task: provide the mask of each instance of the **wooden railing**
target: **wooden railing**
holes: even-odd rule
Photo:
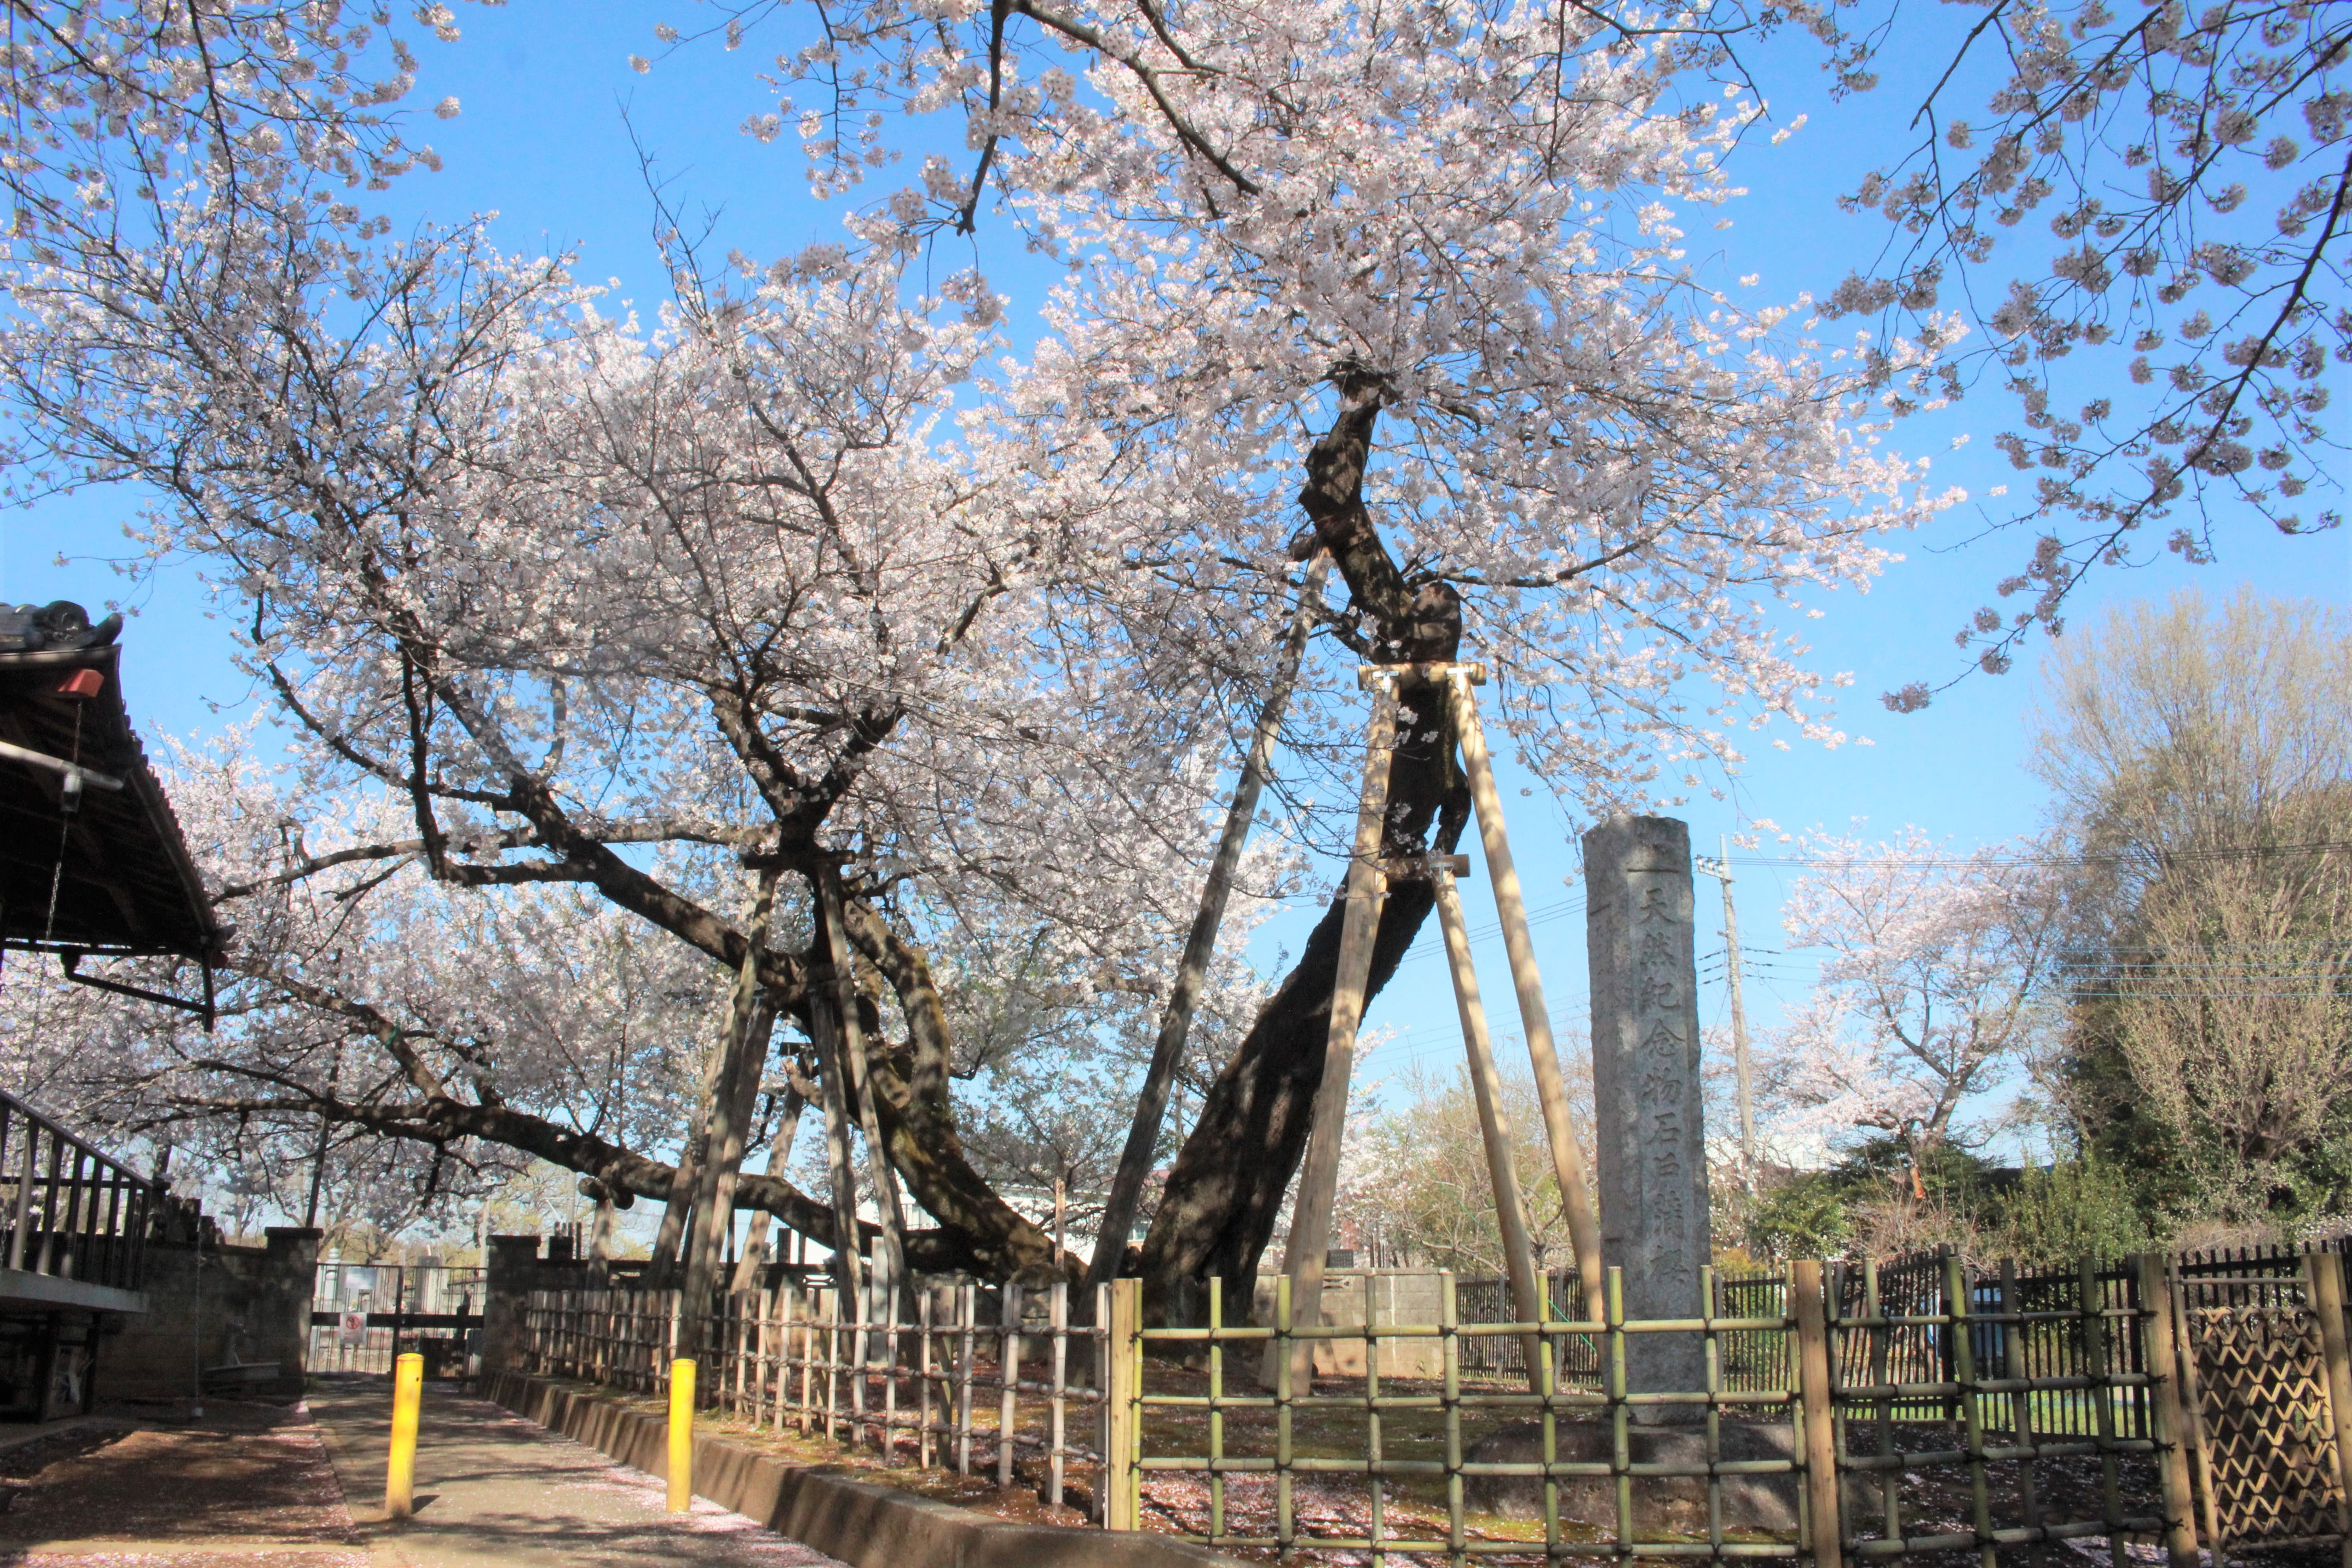
[[[1099,1521],[1105,1506],[1100,1478],[1108,1402],[1094,1383],[1103,1359],[1109,1287],[1099,1288],[1095,1324],[1075,1322],[1070,1286],[982,1286],[964,1279],[919,1279],[910,1313],[887,1286],[850,1300],[819,1278],[723,1297],[704,1325],[698,1403],[751,1427],[817,1435],[901,1462],[993,1478],[1007,1489],[1025,1468],[1048,1510],[1075,1506]],[[649,1394],[667,1394],[681,1294],[676,1290],[534,1291],[528,1306],[528,1369]]]
[[[0,1090],[0,1237],[5,1237],[0,1258],[6,1269],[132,1290],[141,1289],[150,1215],[161,1184],[133,1171],[16,1097]]]

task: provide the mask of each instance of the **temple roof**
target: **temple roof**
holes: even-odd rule
[[[131,727],[119,680],[120,649],[112,641],[119,619],[91,627],[77,607],[59,604],[39,613],[72,610],[60,626],[27,626],[25,611],[0,607],[0,945],[19,950],[176,955],[202,960],[215,954],[223,939],[174,815]],[[79,809],[66,807],[79,783]]]

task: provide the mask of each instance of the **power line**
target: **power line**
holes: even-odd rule
[[[1731,857],[1731,864],[1761,867],[1881,868],[1985,868],[2032,865],[2073,866],[2129,864],[2151,857],[2121,853],[2102,855],[1982,854],[1960,858]],[[2323,853],[2352,849],[2352,840],[2326,840],[2294,844],[2157,852],[2152,858],[2160,862],[2250,858],[2294,853]]]
[[[2185,952],[2204,954],[2246,952],[2265,952],[2279,949],[2323,948],[2352,948],[2352,938],[2332,937],[2284,938],[2254,942],[2226,943],[2105,944],[2104,950],[2109,952]]]
[[[1583,911],[1586,900],[1579,896],[1529,911],[1526,919],[1529,928],[1549,924]],[[1442,941],[1433,943],[1427,940],[1428,932],[1425,927],[1400,963],[1400,967],[1444,955]],[[1467,939],[1474,943],[1484,942],[1500,935],[1502,931],[1501,921],[1497,920],[1467,930]]]
[[[2345,1000],[2346,993],[2336,991],[2302,992],[2298,993],[2263,991],[2225,992],[2201,989],[2190,991],[2156,991],[2137,989],[2130,991],[2091,992],[2070,990],[2066,994],[2070,999],[2147,999],[2150,998],[2210,1000],[2298,999]]]
[[[2225,976],[2233,974],[2258,975],[2335,973],[2339,966],[2320,961],[2304,963],[2248,961],[2236,963],[2137,964],[2115,965],[2090,963],[2059,965],[2063,973],[2104,975],[2121,970],[2127,975],[2217,974]]]

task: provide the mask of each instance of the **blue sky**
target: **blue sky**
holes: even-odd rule
[[[808,198],[793,144],[761,145],[735,128],[771,101],[755,79],[759,52],[699,47],[638,76],[626,56],[655,51],[656,21],[694,22],[695,7],[594,0],[512,0],[498,10],[463,9],[464,42],[425,46],[417,105],[458,96],[462,117],[418,124],[447,159],[443,173],[410,176],[390,197],[402,218],[446,220],[495,209],[497,235],[509,248],[579,247],[581,277],[616,279],[621,297],[651,306],[666,293],[649,237],[655,222],[631,129],[684,214],[716,213],[718,243],[771,256],[837,233],[842,208]],[[2040,645],[2029,645],[2011,675],[1967,679],[1924,712],[1901,717],[1880,709],[1875,694],[1919,678],[1939,680],[1958,667],[1950,635],[2029,551],[2031,540],[2011,532],[1969,544],[1983,519],[1973,506],[1900,545],[1907,554],[1869,595],[1831,595],[1811,629],[1817,666],[1853,673],[1843,726],[1870,745],[1759,747],[1727,802],[1696,801],[1685,813],[1702,849],[1761,816],[1794,831],[1823,826],[1887,834],[1912,823],[1963,847],[1995,844],[2037,827],[2042,798],[2021,763]],[[134,584],[110,566],[140,497],[95,492],[0,516],[0,599],[120,601],[133,613],[124,680],[135,719],[152,734],[215,730],[255,702],[190,567],[171,563]],[[1885,238],[1879,225],[1838,213],[1833,198],[1901,139],[1909,107],[1900,58],[1879,92],[1838,105],[1822,100],[1809,60],[1784,47],[1767,53],[1778,119],[1810,118],[1782,147],[1753,142],[1735,166],[1752,193],[1728,208],[1729,230],[1691,222],[1694,250],[1729,277],[1761,274],[1755,300],[1823,292]],[[2218,597],[2245,581],[2270,594],[2352,597],[2352,533],[2291,541],[2252,516],[2221,520],[2220,563],[2193,569],[2167,555],[2142,569],[2100,573],[2069,612],[2083,626],[2107,604],[2195,585]],[[1581,913],[1568,910],[1574,827],[1557,804],[1506,791],[1518,805],[1511,831],[1532,910],[1558,911],[1536,929],[1555,1013],[1572,1013],[1583,997]],[[1364,1066],[1370,1079],[1459,1060],[1454,1011],[1433,928],[1370,1021],[1394,1035]],[[2006,409],[1988,395],[1897,433],[1903,450],[1936,453],[1936,478],[1981,492],[2012,477],[1988,440]],[[1782,948],[1777,911],[1793,870],[1757,866],[1738,870],[1743,934],[1756,950]],[[1750,969],[1750,1014],[1763,1026],[1802,990],[1806,956],[1759,952]],[[1044,287],[1010,245],[979,257],[1021,310]],[[1497,1035],[1512,1021],[1498,942],[1477,950]],[[1276,921],[1260,939],[1265,950],[1300,934],[1305,913]],[[1484,884],[1465,886],[1474,926],[1492,921]],[[1712,915],[1702,915],[1701,950],[1715,946]],[[942,272],[971,259],[943,253]]]

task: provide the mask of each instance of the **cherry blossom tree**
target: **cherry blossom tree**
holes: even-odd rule
[[[1011,13],[919,17],[887,3],[834,17],[832,42],[790,67],[830,84],[808,148],[835,184],[863,164],[860,93],[972,116],[982,181],[927,163],[922,184],[853,216],[846,245],[715,269],[673,241],[674,298],[651,323],[612,316],[553,259],[504,256],[472,225],[389,240],[305,197],[254,207],[153,189],[145,226],[173,242],[60,255],[25,268],[0,349],[0,387],[59,473],[155,489],[154,549],[194,552],[237,606],[250,661],[301,737],[304,792],[396,802],[401,821],[299,856],[271,846],[223,889],[419,872],[448,897],[571,887],[656,928],[715,969],[744,971],[780,1016],[818,1026],[846,964],[887,1165],[939,1225],[940,1252],[1000,1275],[1074,1266],[990,1187],[957,1132],[958,977],[943,962],[961,932],[1037,932],[1036,970],[1072,994],[1151,1000],[1192,907],[1219,774],[1273,665],[1297,560],[1327,550],[1339,575],[1286,717],[1285,799],[1352,768],[1356,663],[1484,658],[1495,717],[1528,768],[1592,807],[1670,802],[1737,762],[1743,726],[1842,740],[1794,621],[1885,562],[1880,536],[1935,510],[1921,468],[1880,449],[1885,420],[1921,396],[1925,349],[1816,344],[1802,305],[1744,310],[1693,267],[1679,226],[1734,194],[1720,168],[1742,116],[1676,96],[1683,58],[1586,14],[1453,6],[1392,18],[1319,3],[1275,26],[1248,7],[1018,14],[1086,68],[1027,78]],[[1306,1138],[1339,943],[1334,903],[1211,1084],[1143,1247],[1157,1300],[1253,1274]],[[668,1197],[674,1171],[427,1060],[389,1135],[430,1124],[524,1149],[623,1191]],[[977,272],[916,289],[906,264],[942,226],[977,221],[975,196],[1067,270],[1034,347],[1003,355],[997,298]],[[1451,848],[1468,815],[1437,688],[1413,679],[1392,790],[1389,852]],[[803,949],[752,942],[738,912],[746,864],[844,889],[842,927]],[[1423,889],[1390,898],[1373,967],[1384,984],[1429,908]],[[745,1178],[738,1194],[822,1237],[831,1222],[782,1178]],[[1279,848],[1244,870],[1259,894],[1285,875]]]
[[[454,43],[460,34],[447,5],[413,5],[405,17],[393,5],[316,5],[277,0],[205,0],[168,5],[151,0],[29,0],[14,7],[5,46],[10,69],[3,91],[12,110],[0,137],[7,153],[0,176],[17,207],[16,237],[71,243],[90,214],[141,208],[140,188],[168,188],[187,180],[236,186],[242,197],[265,200],[299,191],[301,173],[323,174],[348,188],[377,188],[415,166],[438,164],[429,145],[408,145],[396,106],[413,87],[417,66],[404,22]],[[437,112],[447,119],[459,106],[445,100]]]
[[[109,1133],[169,1173],[235,1184],[242,1196],[273,1201],[280,1214],[393,1230],[501,1184],[524,1164],[529,1144],[473,1116],[491,1111],[614,1146],[651,1146],[675,1125],[714,997],[710,969],[661,934],[567,886],[530,886],[490,900],[436,884],[414,863],[341,856],[398,824],[395,802],[345,794],[329,806],[272,786],[233,738],[214,756],[180,753],[165,773],[193,853],[236,931],[220,983],[217,1026],[73,985],[28,959],[12,964],[0,992],[17,1058],[15,1078],[42,1104]],[[151,989],[184,988],[173,959],[139,961]]]
[[[1971,1099],[1997,1089],[2055,1026],[2063,997],[2050,994],[2059,954],[2058,905],[2050,872],[2030,854],[1957,856],[1912,827],[1887,843],[1822,837],[1806,845],[1812,865],[1784,905],[1784,925],[1792,946],[1827,950],[1812,994],[1764,1051],[1764,1078],[1790,1131],[1875,1131],[1900,1142],[1916,1173],[1958,1130],[1957,1121]]]
[[[0,187],[9,208],[0,237],[0,290],[43,271],[105,272],[128,250],[175,244],[184,208],[158,205],[163,192],[215,213],[296,211],[337,239],[363,240],[382,221],[366,211],[367,195],[416,167],[439,167],[431,145],[411,142],[402,103],[418,70],[405,23],[453,43],[460,34],[448,6],[426,3],[397,17],[394,6],[289,0],[26,0],[10,7],[0,83]],[[5,479],[9,495],[23,499],[73,481],[72,469],[39,466],[37,439]],[[459,112],[454,98],[436,107],[443,119]]]
[[[1986,0],[1948,12],[1717,1],[1636,17],[1595,6],[1497,60],[1544,64],[1598,46],[1641,56],[1665,74],[1756,87],[1803,64],[1806,51],[1759,47],[1777,27],[1801,26],[1824,47],[1837,127],[1901,119],[1900,153],[1861,181],[1843,205],[1888,221],[1889,242],[1828,294],[1825,314],[1874,319],[1885,349],[1934,348],[1945,397],[1986,386],[2017,411],[1999,447],[2032,484],[1997,521],[2037,535],[1998,596],[2027,595],[2020,607],[1982,606],[1958,637],[1979,668],[2003,670],[2033,626],[2060,627],[2066,598],[2086,574],[2156,543],[2200,562],[2217,549],[2216,511],[2263,515],[2288,533],[2331,530],[2338,511],[2302,498],[2327,483],[2325,365],[2352,354],[2341,291],[2347,202],[2347,27],[2335,6],[2272,1],[2127,7]],[[970,233],[993,182],[1018,195],[1034,176],[1067,191],[1069,169],[1108,167],[1156,221],[1171,207],[1100,134],[1120,121],[1157,120],[1211,199],[1242,219],[1267,189],[1252,135],[1315,147],[1313,76],[1278,59],[1292,37],[1330,37],[1329,17],[1307,5],[1269,28],[1256,7],[881,3],[826,12],[827,31],[777,56],[772,78],[791,97],[746,128],[767,138],[799,130],[819,188],[841,190],[866,179],[892,151],[877,106],[963,110],[973,161],[924,171],[933,225]],[[776,0],[719,5],[729,48],[779,25]],[[1432,80],[1423,35],[1383,16],[1398,54],[1388,70]],[[1874,99],[1882,63],[1902,56],[1926,84],[1910,102]],[[1511,31],[1507,14],[1486,28],[1444,13],[1427,37],[1447,43]],[[1056,245],[1088,230],[1047,216],[1034,232]],[[1886,696],[1899,710],[1929,700],[1923,680]],[[1093,67],[1074,76],[1051,58],[1055,45]],[[1955,316],[1980,330],[1969,341],[1951,331]],[[897,198],[910,219],[921,196]]]
[[[2091,570],[2162,547],[2196,563],[2214,558],[2221,519],[2260,516],[2291,535],[2337,528],[2341,512],[2308,491],[2330,485],[2327,365],[2352,362],[2345,258],[2352,209],[2352,110],[2344,74],[2352,27],[2338,5],[2249,0],[2124,6],[1988,1],[1959,7],[1964,25],[1910,120],[1911,145],[1850,194],[1848,207],[1879,214],[1893,226],[1889,247],[1830,296],[1832,313],[1875,315],[1890,331],[1935,331],[1932,314],[1955,301],[1985,331],[1981,347],[1947,362],[1952,393],[1980,379],[2016,405],[2020,421],[1997,437],[2024,491],[2000,521],[2032,531],[2036,542],[1998,591],[2021,607],[1983,606],[1958,640],[1997,673],[2035,626],[2059,630],[2067,596]],[[1917,47],[1911,27],[1853,26],[1846,81],[1870,86],[1873,48]],[[1887,698],[1899,710],[1928,700],[1924,680]]]
[[[1739,308],[1691,268],[1680,225],[1733,194],[1721,171],[1747,106],[1678,96],[1691,56],[1677,41],[1635,38],[1608,15],[1508,5],[1395,14],[1309,2],[1272,19],[1250,5],[922,7],[879,0],[827,13],[823,36],[777,56],[782,102],[755,132],[798,132],[819,184],[846,190],[890,158],[888,110],[963,111],[976,158],[965,168],[938,158],[866,217],[877,241],[919,247],[929,235],[999,222],[1068,268],[1034,354],[991,381],[1047,464],[1125,500],[1191,518],[1261,585],[1291,556],[1328,549],[1346,587],[1291,722],[1294,739],[1332,744],[1356,724],[1346,664],[1481,657],[1522,762],[1594,806],[1671,799],[1737,757],[1736,725],[1774,717],[1832,743],[1826,688],[1774,615],[1871,574],[1882,559],[1874,536],[1927,513],[1918,471],[1877,450],[1874,422],[1931,393],[1912,379],[1924,352],[1901,342],[1857,358],[1807,343],[1799,310]],[[1143,1247],[1152,1296],[1171,1302],[1206,1276],[1251,1277],[1305,1139],[1339,928],[1335,905],[1211,1092]],[[1409,684],[1387,850],[1449,847],[1467,809],[1452,775],[1450,725],[1431,688]],[[1426,896],[1397,889],[1376,942],[1377,987],[1426,914]],[[730,43],[790,19],[764,5],[734,11]]]
[[[183,507],[169,538],[221,562],[252,605],[252,661],[317,747],[315,784],[396,792],[408,829],[297,869],[412,859],[459,889],[579,882],[732,969],[746,942],[722,912],[614,847],[662,844],[719,858],[754,849],[811,873],[856,844],[851,931],[914,1046],[876,1066],[899,1164],[919,1202],[980,1240],[961,1252],[1003,1272],[1045,1262],[1043,1233],[999,1200],[958,1150],[946,1089],[954,1054],[938,981],[908,931],[1030,917],[1052,938],[1045,960],[1066,984],[1149,994],[1156,899],[1186,853],[1163,826],[1198,814],[1206,778],[1185,762],[1201,704],[1127,715],[1119,615],[1150,616],[1150,577],[1123,604],[1097,587],[1055,605],[1050,591],[1102,561],[1063,516],[982,500],[988,475],[919,438],[987,338],[973,322],[932,323],[900,302],[894,277],[822,261],[728,302],[691,297],[662,336],[597,319],[555,266],[506,263],[467,231],[393,247],[361,342],[340,337],[320,299],[353,289],[352,273],[263,269],[233,316],[182,291],[194,247],[43,274],[14,344],[25,403],[97,477],[141,477],[168,487]],[[300,216],[181,213],[220,265],[274,232],[274,256],[304,254]],[[787,1012],[814,1004],[807,955],[769,951],[756,958],[761,984]],[[140,315],[152,335],[129,353],[104,319]],[[886,896],[909,921],[894,928],[875,908]]]

